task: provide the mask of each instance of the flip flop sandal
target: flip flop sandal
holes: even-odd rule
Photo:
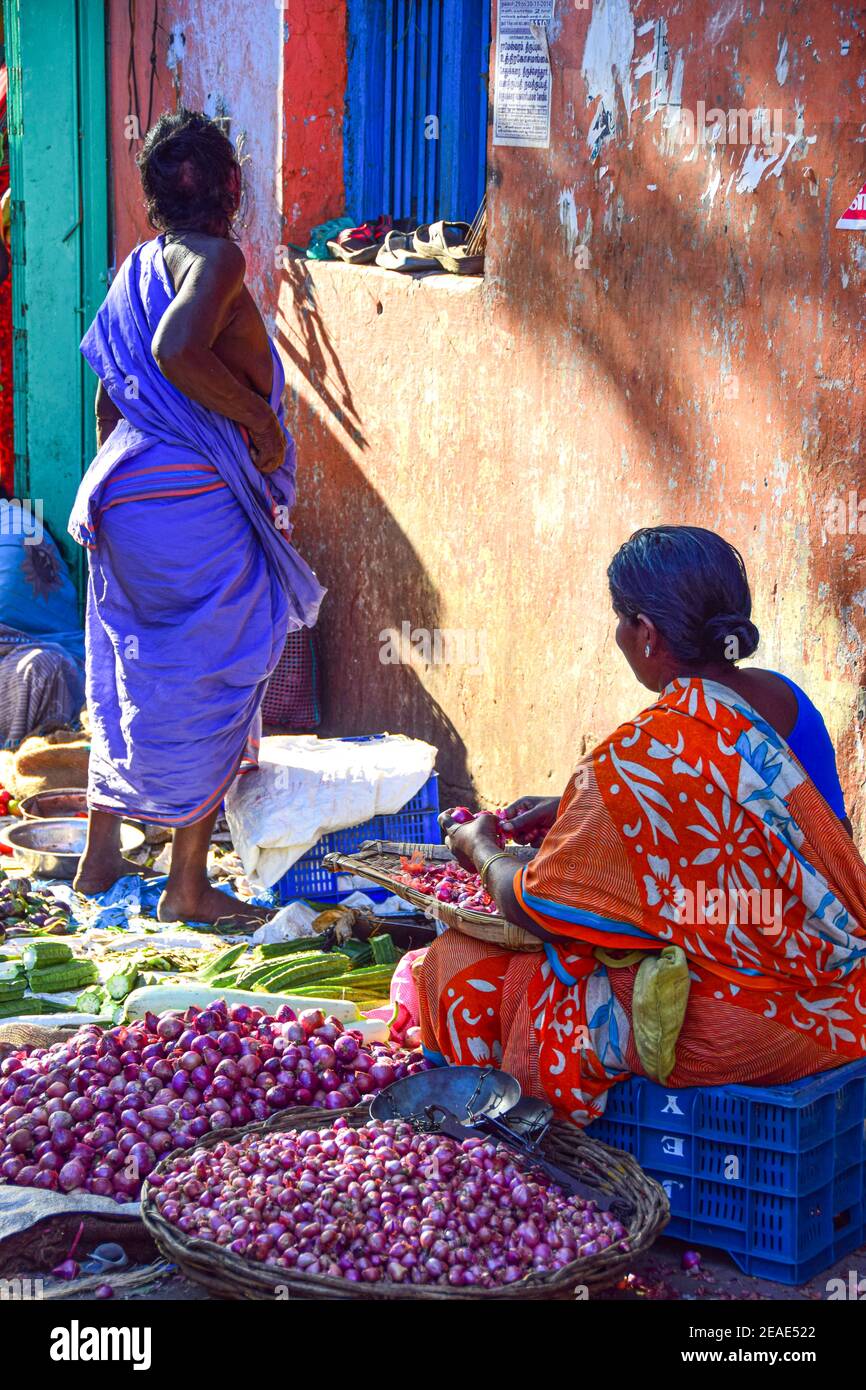
[[[393,220],[390,215],[382,214],[372,226],[372,233],[377,241],[382,241],[393,228]]]
[[[436,260],[440,255],[464,244],[470,235],[471,229],[469,225],[463,222],[450,222],[442,220],[428,225],[422,225],[416,229],[413,240],[415,252],[420,256]]]
[[[328,248],[336,258],[355,264],[364,264],[373,262],[376,258],[380,243],[392,226],[391,217],[383,215],[374,223],[367,222],[357,227],[343,230],[334,241],[327,241]]]
[[[485,258],[484,253],[478,254],[469,254],[464,246],[460,246],[447,253],[441,253],[436,259],[443,268],[451,273],[465,275],[477,275],[483,272]]]
[[[259,917],[247,916],[243,914],[227,914],[216,919],[211,925],[215,932],[229,932],[233,930],[243,931],[248,929],[253,930],[267,922],[268,918],[266,914]]]
[[[378,243],[361,228],[355,228],[345,233],[341,233],[340,237],[346,236],[346,240],[331,240],[327,242],[327,246],[334,258],[352,264],[361,264],[370,263],[375,260],[378,249]]]
[[[82,1261],[81,1269],[83,1274],[96,1274],[119,1271],[129,1265],[129,1259],[122,1247],[115,1243],[109,1242],[98,1245],[89,1256]]]
[[[387,234],[376,255],[377,266],[391,270],[405,272],[424,270],[432,270],[436,268],[431,258],[420,255],[414,251],[412,234],[396,231],[392,231]]]

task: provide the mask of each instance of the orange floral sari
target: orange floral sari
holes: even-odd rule
[[[841,1064],[866,1053],[866,866],[843,828],[784,741],[733,690],[713,682],[695,679],[674,681],[653,706],[615,731],[579,766],[562,799],[556,821],[535,859],[516,874],[515,887],[524,910],[558,940],[540,953],[516,954],[447,930],[430,949],[420,975],[421,1033],[428,1053],[449,1062],[500,1065],[516,1074],[527,1092],[546,1095],[558,1110],[582,1126],[603,1112],[608,1088],[641,1068],[631,1029],[631,998],[637,965],[609,969],[594,952],[650,952],[674,943],[686,953],[690,974],[689,999],[670,1085],[779,1083]]]

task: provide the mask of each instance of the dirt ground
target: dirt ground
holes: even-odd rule
[[[594,1296],[605,1301],[661,1300],[681,1301],[822,1301],[839,1288],[829,1282],[840,1278],[846,1290],[850,1287],[850,1273],[854,1270],[854,1284],[866,1278],[866,1247],[843,1258],[807,1284],[794,1287],[744,1275],[728,1255],[708,1248],[701,1249],[701,1265],[696,1271],[686,1272],[682,1266],[683,1255],[689,1247],[678,1240],[661,1238],[646,1255],[635,1262],[635,1268],[625,1285]],[[125,1293],[125,1299],[151,1301],[191,1301],[211,1297],[181,1275],[173,1274]],[[78,1295],[81,1302],[94,1295]]]

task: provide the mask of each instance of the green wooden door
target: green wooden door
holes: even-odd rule
[[[9,127],[12,234],[16,488],[18,495],[42,506],[46,524],[69,560],[80,585],[84,571],[82,552],[66,533],[67,520],[80,479],[95,450],[93,407],[95,379],[79,354],[78,342],[106,292],[109,260],[104,0],[3,0],[9,77]]]

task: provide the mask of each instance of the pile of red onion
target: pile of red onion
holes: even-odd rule
[[[397,1283],[490,1289],[513,1283],[531,1273],[552,1272],[613,1246],[628,1250],[627,1232],[611,1213],[564,1192],[526,1166],[509,1148],[475,1136],[460,1142],[438,1134],[417,1133],[406,1121],[370,1122],[354,1130],[341,1115],[329,1129],[248,1135],[176,1156],[169,1172],[152,1177],[157,1209],[178,1230],[216,1243],[245,1258],[311,1275],[319,1274],[372,1284],[385,1280]]]
[[[398,880],[437,900],[486,915],[498,915],[499,908],[484,887],[478,874],[463,869],[455,862],[441,864],[427,863],[417,850],[410,858],[401,857],[401,869],[395,876]],[[457,807],[450,813],[457,824],[472,822],[481,812],[472,812],[466,807]],[[519,843],[536,846],[544,839],[545,831],[531,831],[521,837],[515,837]],[[496,839],[503,848],[509,838],[499,825]],[[494,814],[501,823],[506,817],[505,809],[499,809]]]
[[[133,1200],[160,1157],[174,1149],[191,1149],[206,1132],[262,1120],[290,1106],[348,1107],[408,1074],[429,1067],[419,1053],[384,1044],[362,1045],[361,1036],[313,1008],[297,1017],[284,1005],[273,1018],[260,1009],[217,1002],[204,1010],[191,1008],[184,1014],[146,1015],[144,1020],[102,1031],[96,1026],[81,1027],[73,1037],[46,1050],[13,1053],[0,1064],[0,1182],[66,1192],[79,1189],[123,1201]]]
[[[502,849],[510,840],[523,845],[538,847],[544,841],[546,830],[538,828],[524,831],[518,834],[506,833],[502,826],[502,822],[508,819],[506,808],[498,808],[492,813],[500,823],[496,830],[496,838]],[[459,824],[463,824],[473,821],[479,814],[491,814],[483,812],[472,812],[466,807],[460,806],[451,811],[452,820]]]
[[[498,914],[499,908],[484,888],[478,875],[462,868],[454,861],[443,864],[427,864],[416,851],[410,859],[403,857],[401,861],[401,871],[394,875],[398,880],[439,901],[452,903],[456,906],[488,915]]]

